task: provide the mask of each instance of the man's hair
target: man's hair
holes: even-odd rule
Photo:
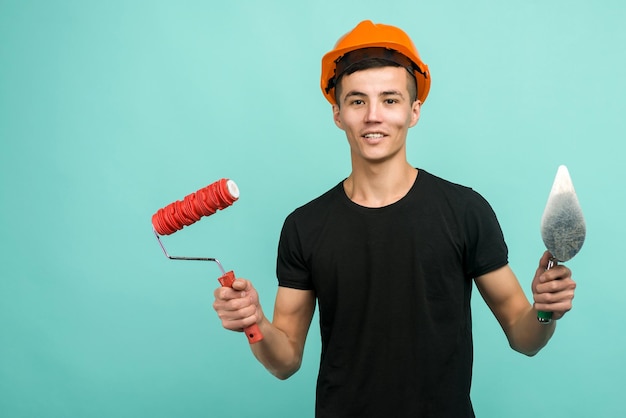
[[[339,107],[340,106],[341,82],[344,76],[352,74],[359,71],[375,68],[389,67],[397,67],[406,68],[396,62],[380,58],[369,58],[350,65],[342,74],[340,74],[336,80],[335,91],[335,100]],[[414,75],[407,70],[408,82],[407,80],[409,95],[414,103],[417,99],[417,83]]]

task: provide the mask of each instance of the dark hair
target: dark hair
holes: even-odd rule
[[[341,81],[344,76],[352,74],[359,71],[375,68],[392,67],[399,67],[406,68],[396,62],[380,58],[368,58],[350,65],[346,70],[337,77],[335,83],[335,100],[338,105],[340,105],[341,86]],[[414,75],[407,70],[407,75],[409,75],[408,88],[409,94],[413,101],[417,101],[417,82]]]

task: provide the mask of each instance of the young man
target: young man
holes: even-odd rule
[[[325,55],[322,62],[322,91],[332,105],[334,123],[344,131],[350,146],[352,170],[348,177],[331,190],[295,211],[285,221],[279,245],[277,271],[279,283],[272,323],[264,315],[252,282],[238,278],[233,287],[216,289],[214,306],[225,328],[238,331],[257,323],[265,339],[251,346],[254,355],[274,375],[284,380],[298,370],[315,306],[319,304],[322,351],[317,387],[316,417],[474,417],[470,397],[472,346],[470,298],[473,282],[501,325],[513,349],[532,356],[546,344],[554,332],[555,323],[541,324],[537,319],[537,310],[553,312],[553,319],[560,319],[571,307],[575,286],[570,270],[561,265],[546,271],[550,254],[542,255],[532,283],[534,305],[530,304],[508,264],[507,249],[497,219],[488,203],[471,189],[445,181],[409,164],[406,154],[407,132],[417,123],[430,86],[430,75],[408,36],[398,28],[364,21],[339,40],[334,50]]]

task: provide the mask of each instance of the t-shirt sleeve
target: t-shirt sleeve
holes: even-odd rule
[[[309,290],[313,289],[310,269],[304,256],[302,244],[296,221],[295,216],[292,212],[285,221],[281,232],[278,249],[277,264],[277,275],[279,286],[303,290]]]
[[[508,264],[508,249],[499,223],[495,213],[489,203],[479,193],[473,192],[465,212],[466,240],[465,259],[467,277],[475,278],[495,270]]]

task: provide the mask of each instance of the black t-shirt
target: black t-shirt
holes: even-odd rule
[[[474,417],[469,395],[472,369],[472,345],[470,299],[473,279],[507,264],[507,248],[496,216],[486,200],[469,188],[451,183],[420,170],[416,181],[406,196],[391,205],[380,208],[368,208],[357,205],[346,196],[341,183],[313,201],[295,210],[285,221],[279,245],[277,272],[280,286],[315,291],[319,306],[322,350],[317,387],[316,417]]]

